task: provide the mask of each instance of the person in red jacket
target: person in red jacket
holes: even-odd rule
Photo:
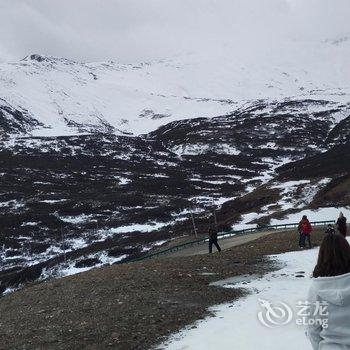
[[[303,249],[306,247],[306,240],[308,243],[308,245],[310,249],[312,248],[311,239],[312,226],[311,225],[306,215],[305,215],[301,218],[303,219],[299,222],[298,229],[300,235],[299,242],[299,246],[302,250]]]

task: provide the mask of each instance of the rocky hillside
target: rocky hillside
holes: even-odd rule
[[[0,339],[0,349],[20,349],[24,348],[43,349],[100,349],[137,350],[152,349],[171,334],[209,315],[208,308],[223,303],[232,303],[247,292],[236,288],[215,288],[209,283],[229,278],[232,287],[235,275],[241,280],[246,278],[248,285],[250,280],[277,268],[276,262],[265,256],[298,249],[296,231],[287,231],[278,233],[226,250],[220,254],[206,255],[167,259],[157,259],[94,270],[89,272],[29,287],[0,299],[0,309],[2,324]],[[304,272],[291,268],[283,278],[303,278]],[[313,233],[313,244],[320,244],[324,235],[323,228]]]
[[[149,133],[138,136],[116,135],[111,127],[86,134],[43,137],[35,137],[28,130],[35,128],[39,123],[26,113],[11,109],[4,101],[1,109],[3,134],[0,140],[0,164],[1,182],[0,191],[1,253],[0,278],[2,290],[19,286],[26,281],[71,274],[97,266],[121,262],[142,255],[176,237],[194,234],[190,214],[193,213],[199,231],[204,232],[212,221],[215,208],[220,230],[230,230],[240,223],[248,224],[267,223],[273,218],[280,218],[292,211],[331,205],[348,205],[350,201],[348,188],[349,156],[348,130],[350,105],[330,100],[312,99],[284,99],[279,101],[258,100],[219,117],[186,119],[169,123]],[[249,216],[252,212],[257,213],[254,219]]]

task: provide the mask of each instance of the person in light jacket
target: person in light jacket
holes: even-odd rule
[[[350,246],[346,239],[340,234],[329,234],[324,238],[319,251],[318,261],[313,273],[313,278],[307,301],[310,305],[310,309],[308,313],[307,334],[314,350],[350,350]],[[326,305],[326,316],[322,316],[315,312],[318,305]],[[326,319],[326,324],[318,321]]]

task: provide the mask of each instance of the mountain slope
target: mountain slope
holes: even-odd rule
[[[350,46],[348,40],[336,45],[329,41],[317,42],[301,41],[281,43],[280,51],[264,51],[251,57],[231,46],[223,47],[221,51],[183,54],[171,59],[131,64],[124,64],[112,61],[103,63],[82,63],[66,59],[33,54],[18,62],[0,64],[0,97],[7,107],[34,120],[27,120],[25,130],[36,136],[59,136],[95,132],[112,132],[118,134],[145,134],[173,121],[191,118],[215,116],[229,114],[241,107],[245,109],[251,105],[256,109],[256,100],[260,99],[268,103],[285,99],[305,100],[309,99],[346,104],[349,100],[349,85],[350,71],[346,70],[341,58],[349,56]],[[8,133],[11,129],[0,126],[1,130]],[[24,131],[19,124],[18,131]],[[344,67],[339,71],[338,66]]]
[[[347,171],[346,162],[336,162],[341,168],[331,170],[326,166],[333,154],[346,156],[349,144],[343,144],[343,128],[338,127],[349,113],[349,105],[322,100],[299,100],[285,99],[279,102],[257,101],[228,115],[211,118],[198,118],[172,122],[144,136],[117,136],[112,133],[54,137],[6,136],[0,140],[0,169],[1,175],[0,199],[2,230],[0,241],[2,247],[0,279],[4,289],[17,286],[26,281],[76,273],[90,268],[132,259],[179,236],[193,234],[193,228],[190,213],[194,214],[196,224],[200,233],[205,233],[209,224],[213,222],[213,209],[217,210],[219,229],[230,229],[240,223],[268,223],[271,219],[285,215],[291,211],[327,205],[348,205],[348,199],[338,197],[331,202],[320,195],[325,187],[341,182]],[[256,220],[251,219],[251,213],[256,213]]]
[[[130,260],[179,236],[193,234],[191,212],[200,232],[206,232],[216,210],[219,229],[226,230],[241,224],[266,223],[291,211],[326,205],[348,204],[347,198],[321,196],[323,187],[337,186],[336,194],[348,183],[344,173],[335,168],[333,174],[324,170],[327,155],[342,146],[346,151],[349,133],[350,89],[348,84],[350,73],[345,59],[350,51],[349,40],[290,40],[279,43],[278,50],[247,48],[241,51],[234,45],[222,46],[221,50],[186,53],[168,59],[132,64],[115,62],[85,63],[51,56],[31,55],[18,62],[0,64],[0,217],[2,224],[0,240],[0,278],[3,289],[18,287],[25,281],[65,275],[104,265]],[[307,172],[316,170],[319,158],[321,170],[317,176]]]
[[[238,246],[222,252],[220,256],[201,255],[197,256],[167,259],[157,259],[94,270],[74,276],[39,284],[22,290],[0,300],[0,311],[3,323],[0,341],[11,348],[22,348],[29,345],[33,348],[56,349],[104,349],[115,348],[123,350],[136,349],[144,350],[158,343],[162,338],[207,315],[208,307],[233,300],[243,295],[240,290],[229,288],[214,288],[209,283],[236,276],[262,274],[271,269],[276,270],[276,265],[268,261],[264,256],[297,249],[297,233],[288,231],[271,235],[242,246]],[[320,244],[324,232],[316,230],[314,234],[314,244]]]

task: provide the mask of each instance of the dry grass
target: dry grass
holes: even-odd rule
[[[241,290],[210,287],[209,282],[231,276],[245,274],[263,274],[275,268],[265,255],[297,250],[298,235],[294,230],[268,236],[228,250],[220,254],[177,258],[159,259],[98,269],[85,273],[29,287],[0,299],[0,349],[119,349],[146,349],[162,340],[171,333],[207,315],[207,308],[218,303],[233,301],[243,295]],[[322,230],[315,230],[313,240],[317,245],[323,237]]]

